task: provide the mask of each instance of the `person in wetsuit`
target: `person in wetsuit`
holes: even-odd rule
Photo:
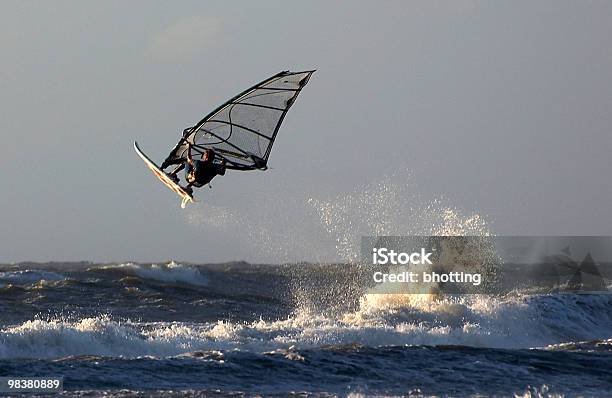
[[[216,155],[212,149],[206,149],[201,159],[194,159],[191,154],[191,147],[187,151],[187,158],[184,163],[167,175],[177,183],[179,180],[177,175],[180,170],[184,168],[185,170],[185,178],[187,185],[182,188],[192,196],[193,191],[192,187],[199,188],[209,183],[212,179],[218,175],[225,175],[226,168],[223,158],[219,164],[214,162]]]

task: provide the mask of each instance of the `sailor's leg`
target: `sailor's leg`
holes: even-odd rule
[[[184,168],[184,165],[182,164],[180,165],[178,165],[175,169],[168,173],[166,173],[174,182],[178,184],[179,180],[179,178],[177,175],[180,170]]]
[[[170,164],[169,159],[165,159],[162,163],[160,167],[161,170],[163,171],[171,165],[171,162]]]
[[[185,186],[186,187],[180,187],[191,196],[193,195],[193,193],[192,184],[190,183]]]

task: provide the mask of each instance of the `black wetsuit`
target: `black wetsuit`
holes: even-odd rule
[[[225,174],[226,168],[224,165],[216,163],[210,160],[206,161],[193,159],[193,167],[189,162],[185,162],[185,177],[190,186],[201,187],[207,184],[216,176]],[[189,175],[193,170],[195,179],[190,179]]]

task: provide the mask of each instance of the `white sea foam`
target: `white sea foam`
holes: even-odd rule
[[[522,393],[518,393],[514,394],[514,398],[563,398],[566,396],[563,394],[555,393],[551,393],[549,385],[543,384],[544,385],[534,387],[528,386],[526,390]]]
[[[222,321],[198,324],[178,323],[154,323],[144,324],[114,321],[107,317],[87,318],[76,321],[60,320],[32,320],[0,331],[0,358],[37,357],[62,357],[72,355],[96,355],[134,357],[143,356],[168,357],[195,351],[237,349],[262,353],[278,350],[311,348],[329,345],[359,344],[369,346],[424,345],[464,345],[482,347],[517,348],[544,347],[562,342],[608,338],[612,315],[609,310],[612,305],[612,295],[579,296],[575,295],[537,296],[515,295],[500,299],[483,296],[463,297],[453,300],[429,300],[425,297],[418,298],[414,295],[396,303],[369,301],[355,312],[333,317],[310,313],[300,313],[283,320],[242,323]]]

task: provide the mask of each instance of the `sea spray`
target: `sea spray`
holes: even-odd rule
[[[338,254],[347,263],[347,275],[361,274],[360,277],[337,281],[346,287],[345,294],[336,295],[340,300],[347,301],[357,290],[362,292],[359,296],[371,294],[382,294],[375,300],[381,302],[387,300],[395,304],[404,301],[404,294],[429,292],[431,298],[435,297],[437,292],[437,284],[420,283],[413,292],[414,286],[403,286],[401,291],[393,292],[388,285],[374,287],[374,291],[363,283],[369,279],[363,277],[367,268],[361,260],[361,236],[395,236],[460,236],[464,235],[481,236],[489,236],[490,232],[485,220],[479,214],[464,215],[457,209],[443,202],[440,198],[428,199],[423,198],[410,175],[395,175],[385,177],[373,184],[366,185],[352,193],[340,195],[327,200],[311,198],[307,201],[316,211]],[[458,242],[452,241],[442,248],[447,262],[460,265],[459,271],[481,272],[487,276],[489,281],[495,281],[496,266],[499,262],[492,247],[484,245],[471,251],[471,258],[462,258],[455,247]],[[300,306],[314,305],[319,292],[308,295],[308,290],[313,287],[309,285],[300,294]],[[421,267],[423,271],[432,271],[427,267]],[[392,267],[392,271],[399,271],[399,267]],[[395,298],[393,293],[401,295]]]

